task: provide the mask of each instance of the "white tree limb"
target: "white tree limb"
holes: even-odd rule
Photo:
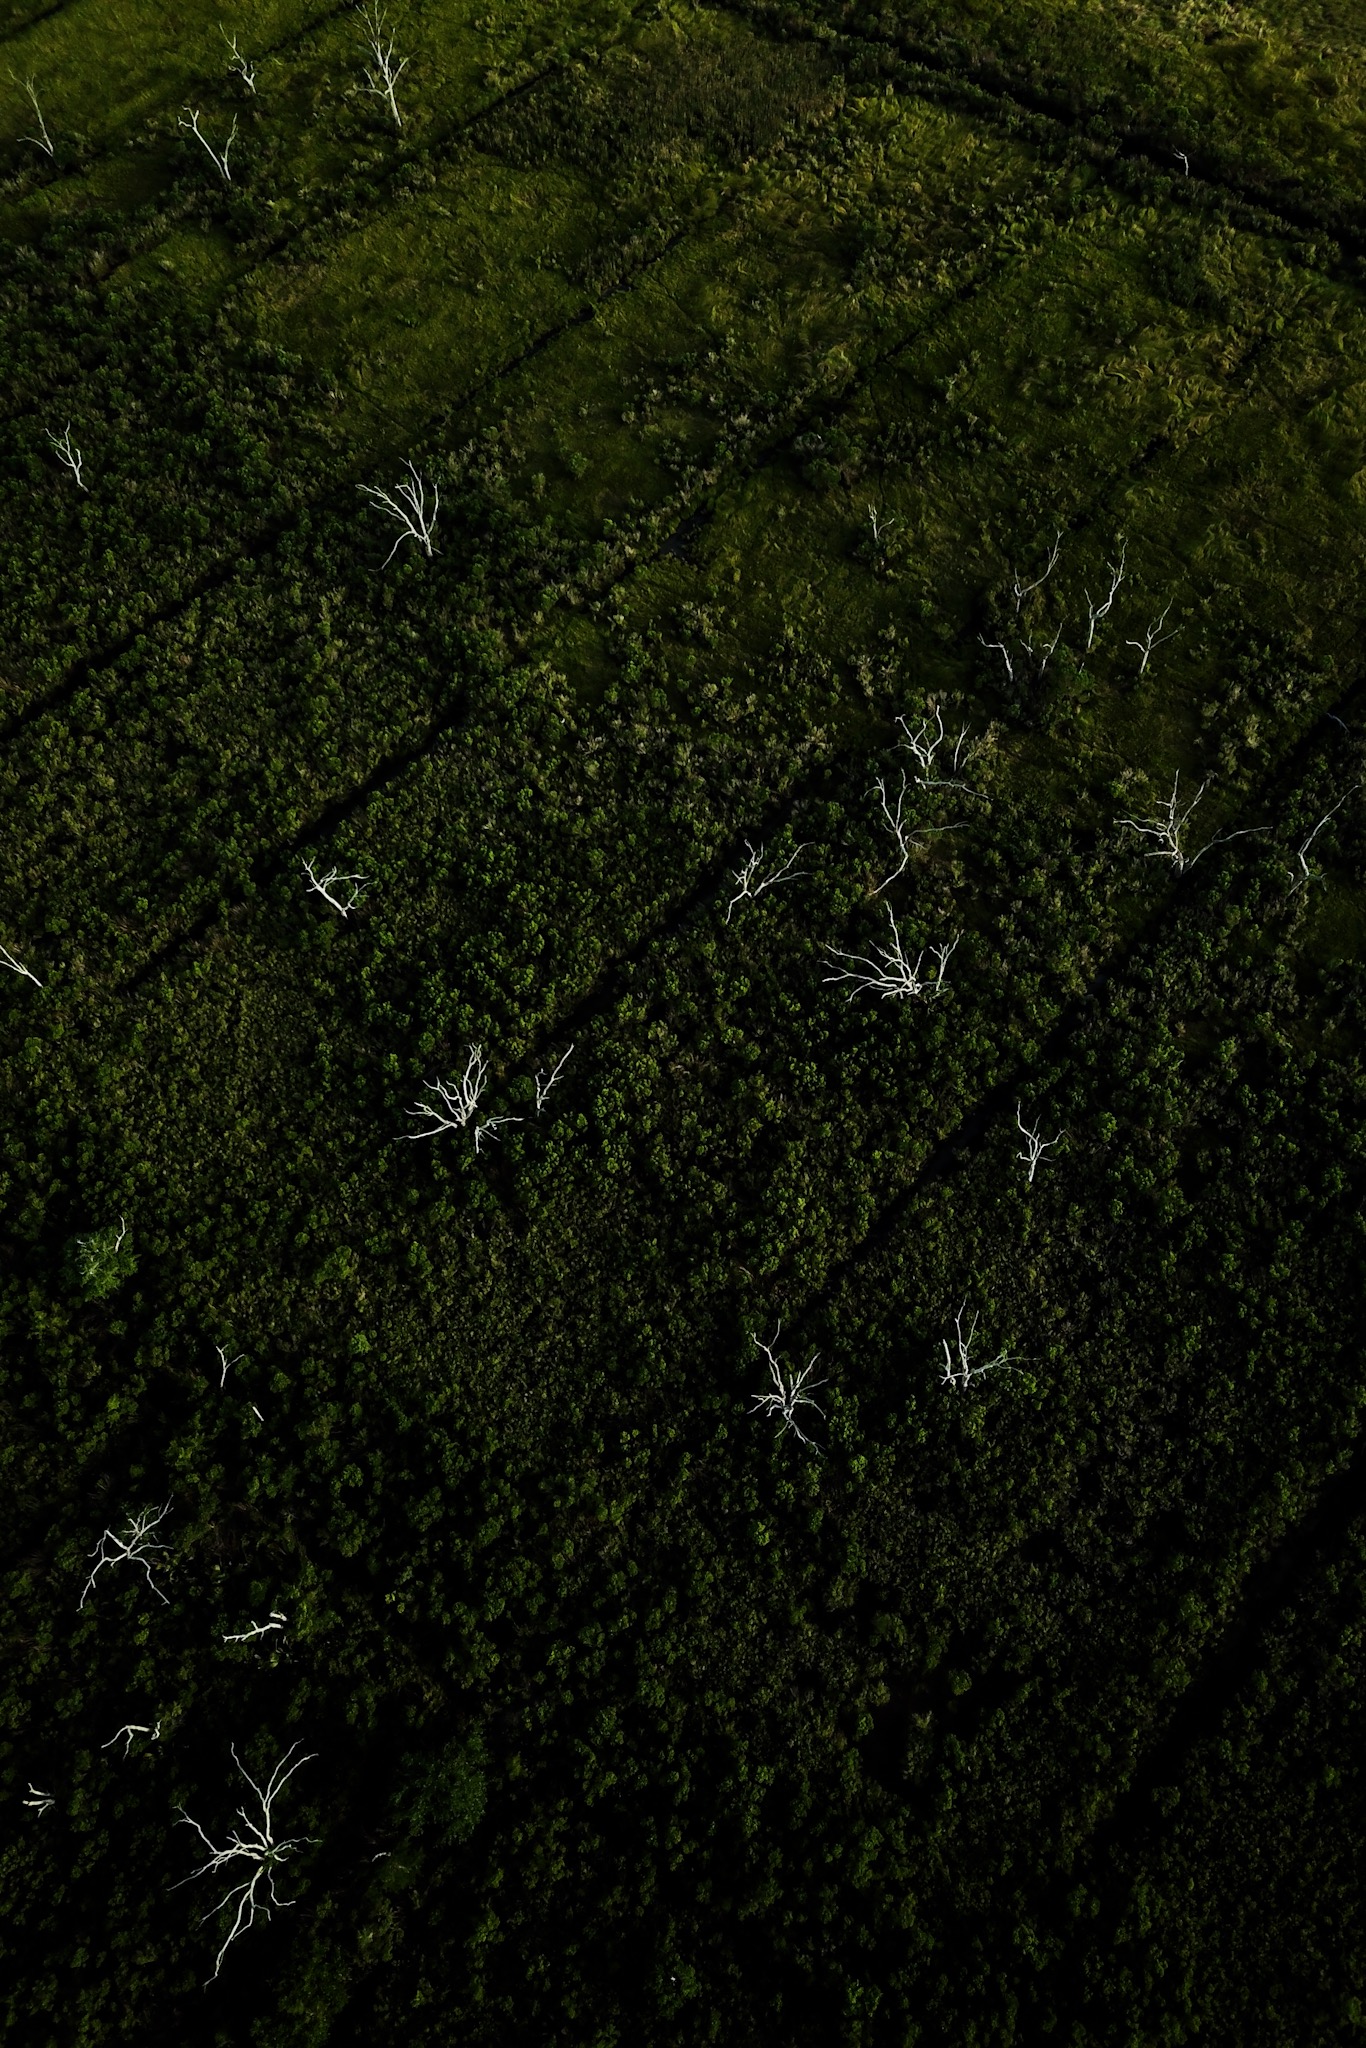
[[[88,1554],[96,1560],[78,1604],[78,1610],[83,1607],[101,1568],[126,1562],[142,1564],[149,1585],[164,1605],[170,1603],[152,1578],[151,1553],[168,1548],[155,1539],[154,1532],[171,1508],[169,1501],[158,1511],[149,1508],[130,1514],[126,1536],[119,1537],[110,1529],[104,1530],[95,1550]]]
[[[88,490],[82,479],[82,469],[83,459],[81,451],[73,445],[71,438],[71,424],[68,420],[61,436],[56,435],[51,429],[45,429],[48,438],[60,462],[70,470],[77,486],[83,490]]]
[[[0,964],[33,982],[37,986],[41,988],[42,984],[34,974],[24,965],[4,946],[0,944]]]
[[[394,37],[388,34],[386,10],[375,0],[360,11],[366,49],[373,69],[368,66],[364,69],[365,84],[360,90],[378,99],[386,106],[396,128],[401,129],[402,119],[396,100],[396,84],[410,59],[404,58],[396,61]]]
[[[1302,842],[1295,856],[1301,871],[1296,879],[1294,867],[1287,870],[1292,879],[1292,887],[1287,893],[1292,895],[1313,879],[1320,878],[1322,871],[1311,869],[1307,856],[1318,835],[1348,799],[1362,785],[1358,783],[1351,786],[1318,822]]]
[[[471,1045],[468,1049],[467,1067],[459,1080],[439,1081],[422,1084],[436,1094],[437,1102],[431,1105],[416,1104],[406,1112],[409,1116],[428,1119],[427,1127],[400,1135],[407,1139],[427,1138],[447,1129],[464,1130],[474,1116],[487,1083],[488,1068],[480,1047]]]
[[[767,890],[784,881],[803,877],[807,871],[793,871],[793,862],[810,843],[805,841],[798,845],[783,864],[755,885],[755,877],[762,864],[765,850],[762,844],[756,852],[751,843],[746,839],[747,859],[734,873],[737,889],[728,904],[724,922],[729,924],[734,908],[745,900],[755,900]]]
[[[154,1727],[144,1724],[124,1724],[110,1740],[101,1745],[102,1748],[112,1747],[122,1737],[125,1742],[123,1757],[125,1761],[131,1749],[133,1738],[138,1734],[144,1734],[154,1741],[160,1739],[161,1729],[161,1722],[159,1718]]]
[[[216,1345],[221,1366],[220,1389],[225,1385],[227,1372],[234,1366],[241,1361],[245,1354],[239,1354],[231,1360],[227,1358],[225,1347]]]
[[[42,150],[50,157],[55,156],[55,149],[37,98],[34,76],[30,74],[23,84],[25,93],[32,107],[39,131],[38,136],[20,136],[19,141],[28,142]],[[11,69],[10,75],[16,84],[20,82]]]
[[[540,1114],[549,1095],[557,1081],[561,1071],[568,1061],[574,1049],[574,1043],[570,1047],[555,1064],[547,1079],[542,1079],[544,1069],[535,1076],[536,1097],[536,1114]]]
[[[1024,1125],[1022,1119],[1022,1106],[1017,1101],[1017,1125],[1027,1148],[1015,1156],[1028,1167],[1027,1185],[1032,1185],[1038,1163],[1044,1156],[1061,1142],[1065,1134],[1061,1133],[1052,1140],[1043,1140],[1039,1134],[1038,1119],[1033,1131]]]
[[[965,722],[953,746],[950,777],[940,776],[935,771],[935,760],[940,747],[947,743],[941,708],[935,702],[930,705],[934,720],[933,728],[927,715],[914,733],[907,719],[899,714],[896,723],[901,727],[904,737],[898,744],[911,751],[919,769],[914,779],[920,787],[928,790],[946,788],[973,795],[980,795],[971,786],[957,779],[964,748],[969,738],[969,729]]]
[[[27,1787],[30,1796],[21,1801],[25,1808],[34,1809],[40,1815],[51,1809],[56,1804],[54,1796],[37,1788],[30,1782]]]
[[[400,530],[382,566],[386,566],[405,539],[414,540],[429,558],[435,553],[432,536],[440,503],[439,488],[432,484],[432,504],[428,510],[426,494],[428,487],[410,460],[406,461],[409,479],[396,484],[393,494],[373,485],[359,485],[358,489],[373,499],[383,512],[398,523]]]
[[[224,1645],[255,1641],[271,1632],[281,1630],[286,1626],[288,1617],[280,1611],[271,1610],[269,1619],[263,1623],[252,1622],[244,1632],[223,1635]]]
[[[1186,828],[1208,785],[1207,779],[1182,811],[1179,807],[1179,771],[1173,783],[1171,796],[1159,803],[1155,814],[1148,819],[1120,818],[1118,823],[1155,842],[1146,852],[1146,857],[1170,860],[1178,873],[1195,864],[1209,851],[1238,837],[1263,835],[1271,828],[1245,828],[1216,837],[1195,853],[1188,853],[1184,843]]]
[[[237,132],[237,119],[234,114],[229,133],[220,152],[206,138],[199,126],[200,109],[191,109],[187,104],[183,110],[183,117],[178,120],[178,126],[191,132],[204,148],[222,177],[225,183],[231,183],[231,175],[229,167],[229,153]]]
[[[220,32],[230,52],[229,71],[240,78],[246,89],[254,96],[255,90],[256,69],[254,64],[250,64],[240,51],[236,31],[230,36],[219,22]]]
[[[1017,617],[1024,598],[1043,585],[1052,573],[1058,559],[1062,536],[1060,531],[1056,537],[1046,566],[1041,576],[1032,583],[1022,584],[1017,573],[1012,577],[1012,593],[1015,599],[1015,608]]]
[[[892,947],[878,950],[881,958],[875,959],[828,947],[827,965],[834,968],[837,961],[846,961],[852,964],[822,977],[825,983],[848,981],[853,983],[848,1000],[864,990],[889,998],[930,1000],[945,992],[944,974],[947,962],[959,942],[961,934],[939,946],[923,949],[913,965],[909,962],[890,904],[887,909],[892,938]],[[924,972],[925,951],[930,952],[937,964],[932,976]]]
[[[523,1117],[504,1114],[484,1119],[474,1129],[474,1149],[476,1154],[480,1153],[483,1140],[487,1137],[490,1142],[500,1142],[500,1133],[503,1126],[523,1122]]]
[[[800,1373],[780,1365],[774,1350],[781,1333],[781,1322],[772,1340],[766,1344],[752,1332],[751,1339],[767,1360],[773,1385],[771,1390],[753,1395],[750,1413],[764,1412],[773,1415],[780,1425],[778,1433],[780,1437],[791,1430],[804,1445],[819,1450],[804,1433],[796,1417],[796,1409],[808,1405],[823,1416],[823,1410],[813,1397],[814,1388],[824,1386],[827,1382],[810,1382],[810,1375],[820,1355],[814,1352]]]
[[[297,1741],[279,1762],[263,1790],[251,1777],[232,1748],[233,1761],[256,1795],[261,1811],[259,1820],[250,1818],[244,1806],[237,1809],[244,1832],[231,1831],[226,1847],[216,1848],[199,1823],[180,1806],[180,1823],[192,1826],[209,1852],[209,1860],[170,1889],[208,1874],[215,1874],[236,1864],[246,1866],[247,1875],[229,1888],[223,1897],[202,1916],[200,1924],[236,1904],[234,1920],[217,1955],[210,1982],[218,1976],[229,1946],[253,1925],[258,1913],[269,1920],[272,1907],[292,1905],[292,1900],[280,1900],[275,1892],[274,1875],[293,1850],[317,1838],[300,1837],[277,1841],[274,1832],[273,1803],[296,1769],[315,1758],[310,1754],[288,1763],[298,1745]]]
[[[978,1319],[976,1312],[967,1330],[963,1329],[962,1319],[966,1303],[957,1312],[955,1318],[955,1336],[952,1350],[948,1338],[941,1339],[945,1358],[945,1370],[940,1383],[965,1391],[973,1379],[998,1369],[1017,1371],[1021,1368],[1011,1361],[1009,1354],[1003,1352],[987,1362],[973,1365],[970,1355]]]
[[[1155,647],[1168,641],[1179,633],[1180,627],[1174,629],[1169,633],[1164,634],[1160,631],[1171,609],[1170,600],[1158,619],[1145,629],[1143,640],[1127,639],[1125,644],[1135,647],[1141,654],[1139,677],[1144,675],[1151,654]]]
[[[1096,628],[1100,621],[1108,616],[1119,588],[1124,579],[1127,554],[1127,540],[1122,540],[1119,563],[1106,563],[1112,577],[1107,596],[1100,603],[1093,600],[1089,591],[1085,591],[1088,613],[1088,633],[1085,651],[1091,651]]]
[[[344,917],[359,906],[365,889],[370,886],[368,879],[360,875],[344,874],[334,867],[319,879],[312,861],[304,857],[301,864],[309,882],[308,893],[317,893]],[[348,891],[347,901],[343,901],[331,891],[344,888]]]

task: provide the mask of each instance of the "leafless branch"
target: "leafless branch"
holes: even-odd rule
[[[899,715],[896,721],[905,736],[899,744],[913,753],[919,772],[913,779],[922,788],[929,790],[946,788],[976,796],[981,794],[957,778],[970,732],[965,722],[953,746],[950,777],[941,776],[935,772],[936,755],[947,740],[941,708],[932,702],[929,709],[933,715],[933,726],[928,715],[913,733],[907,718]]]
[[[865,989],[882,997],[932,999],[944,993],[944,974],[947,962],[959,942],[961,934],[939,946],[923,949],[913,966],[909,961],[890,904],[887,909],[892,938],[891,948],[878,948],[879,958],[875,959],[828,947],[828,966],[842,960],[852,964],[822,977],[825,983],[848,981],[853,983],[848,1000]],[[937,962],[933,975],[926,975],[923,968],[927,950]]]
[[[1183,841],[1187,826],[1208,785],[1205,781],[1183,810],[1179,808],[1179,771],[1173,783],[1171,796],[1159,803],[1155,815],[1148,819],[1120,818],[1118,823],[1155,842],[1147,851],[1147,857],[1170,860],[1178,873],[1193,865],[1209,851],[1238,837],[1263,835],[1271,828],[1246,828],[1216,837],[1195,853],[1188,853]]]
[[[371,497],[383,512],[398,523],[400,530],[382,566],[386,566],[405,539],[413,539],[430,559],[435,551],[432,536],[440,503],[439,488],[432,484],[432,502],[429,510],[426,497],[428,486],[412,463],[408,461],[409,478],[397,484],[393,494],[373,485],[358,485],[362,493]]]
[[[966,1332],[962,1325],[965,1303],[955,1315],[955,1333],[952,1350],[948,1338],[941,1339],[945,1358],[945,1370],[940,1383],[965,1391],[974,1378],[999,1369],[1018,1371],[1020,1367],[1012,1363],[1008,1354],[1004,1351],[985,1363],[974,1365],[970,1356],[978,1319],[975,1312]]]
[[[178,120],[178,126],[193,133],[210,157],[225,183],[231,183],[229,164],[229,153],[237,131],[237,117],[233,116],[231,127],[221,151],[216,150],[200,129],[200,109],[191,109],[187,104],[183,110],[183,117]]]
[[[7,948],[0,944],[0,964],[22,976],[29,979],[37,986],[41,988],[42,984],[35,975],[12,954]]]
[[[78,1604],[78,1610],[83,1607],[101,1568],[125,1562],[139,1563],[143,1566],[149,1586],[166,1605],[170,1602],[153,1581],[150,1554],[168,1548],[155,1540],[154,1532],[171,1508],[169,1500],[160,1510],[144,1509],[130,1515],[126,1535],[120,1538],[110,1528],[104,1531],[95,1550],[88,1554],[96,1560]]]
[[[33,144],[52,158],[55,154],[55,148],[45,122],[36,94],[35,78],[31,74],[23,83],[23,89],[33,109],[39,131],[38,136],[20,136],[19,140]],[[16,84],[21,83],[12,69],[9,75]]]
[[[71,437],[71,424],[68,420],[61,436],[56,434],[50,429],[45,429],[48,438],[60,462],[70,470],[77,486],[83,490],[89,490],[83,483],[82,472],[83,457],[79,448],[74,447]]]
[[[316,1838],[300,1837],[277,1841],[274,1832],[273,1804],[294,1771],[315,1758],[310,1754],[288,1763],[298,1745],[297,1741],[279,1762],[263,1790],[251,1777],[232,1748],[233,1761],[255,1794],[261,1810],[259,1821],[248,1816],[245,1806],[236,1809],[244,1832],[231,1831],[226,1847],[216,1848],[199,1823],[180,1806],[180,1823],[192,1826],[209,1852],[209,1860],[171,1888],[237,1865],[246,1865],[247,1874],[202,1916],[200,1924],[236,1904],[233,1922],[218,1952],[210,1982],[217,1977],[229,1946],[253,1925],[258,1912],[269,1920],[271,1908],[293,1904],[292,1900],[279,1900],[274,1887],[275,1873],[293,1851]]]
[[[729,924],[734,908],[744,900],[755,900],[767,890],[784,881],[802,877],[807,871],[793,871],[793,864],[799,855],[811,843],[805,842],[798,845],[783,864],[755,885],[755,877],[762,864],[765,850],[762,844],[756,853],[750,842],[746,841],[747,859],[733,874],[738,888],[728,904],[724,922]]]
[[[1012,581],[1012,591],[1015,601],[1015,608],[1017,617],[1024,598],[1040,587],[1048,578],[1056,565],[1059,554],[1062,536],[1060,531],[1056,538],[1046,566],[1041,576],[1032,583],[1025,584],[1021,582],[1018,574],[1014,575]]]
[[[422,1084],[436,1094],[437,1102],[431,1105],[417,1104],[406,1112],[409,1116],[428,1119],[427,1127],[401,1135],[406,1139],[430,1138],[445,1129],[464,1130],[474,1116],[487,1082],[488,1068],[480,1048],[472,1045],[468,1049],[467,1067],[460,1079]]]
[[[365,81],[362,91],[380,100],[387,108],[396,128],[402,128],[402,120],[395,97],[397,81],[410,60],[406,58],[395,60],[394,38],[388,34],[386,10],[376,0],[374,4],[360,10],[366,49],[373,69],[367,66],[364,72]]]
[[[1158,619],[1146,629],[1142,640],[1126,639],[1125,645],[1133,646],[1141,652],[1139,676],[1144,675],[1151,654],[1155,647],[1168,641],[1179,633],[1180,627],[1174,629],[1169,633],[1164,634],[1160,631],[1171,609],[1170,600]]]
[[[239,1354],[231,1360],[227,1358],[225,1347],[216,1345],[221,1366],[220,1389],[225,1385],[227,1372],[234,1366],[241,1361],[245,1354]]]
[[[1112,579],[1105,599],[1099,602],[1093,600],[1089,591],[1085,591],[1088,613],[1088,632],[1085,651],[1091,651],[1096,628],[1100,621],[1108,616],[1119,588],[1124,579],[1127,553],[1127,540],[1122,540],[1119,563],[1106,563]]]
[[[1287,893],[1292,895],[1314,878],[1321,878],[1321,871],[1311,869],[1307,856],[1318,835],[1348,799],[1362,785],[1358,783],[1351,786],[1318,822],[1302,842],[1295,856],[1301,871],[1296,879],[1294,867],[1287,870],[1292,879],[1292,887]]]
[[[549,1095],[557,1081],[561,1071],[568,1061],[574,1049],[573,1042],[556,1063],[550,1073],[548,1079],[542,1080],[543,1070],[535,1076],[536,1097],[536,1114],[540,1114]]]
[[[230,52],[229,70],[240,78],[247,91],[255,95],[256,68],[240,52],[236,31],[230,36],[220,23],[220,33]]]
[[[25,1808],[33,1809],[40,1815],[44,1814],[56,1804],[54,1796],[37,1788],[30,1782],[27,1787],[30,1796],[21,1801]]]
[[[288,1617],[280,1611],[271,1610],[269,1619],[264,1623],[252,1622],[244,1632],[223,1635],[224,1645],[255,1641],[271,1632],[281,1630],[286,1626]]]
[[[154,1727],[144,1724],[124,1724],[110,1740],[100,1746],[104,1748],[112,1747],[122,1737],[125,1742],[123,1757],[125,1761],[131,1749],[133,1738],[138,1734],[144,1734],[154,1741],[159,1740],[161,1732],[161,1722],[159,1718]]]
[[[1015,669],[1006,643],[1002,642],[988,643],[983,636],[979,635],[979,642],[989,651],[997,651],[1001,653],[1005,669],[1007,681],[1013,685],[1015,679]]]
[[[781,1322],[772,1340],[766,1344],[751,1332],[752,1340],[767,1360],[773,1385],[771,1390],[753,1395],[751,1413],[766,1412],[779,1421],[779,1437],[791,1430],[803,1444],[816,1448],[802,1430],[796,1416],[796,1409],[809,1404],[819,1415],[825,1413],[813,1397],[814,1388],[824,1386],[827,1382],[810,1382],[810,1375],[820,1355],[814,1352],[800,1373],[780,1365],[774,1350],[781,1333]]]
[[[1061,1133],[1053,1140],[1043,1140],[1039,1134],[1038,1121],[1032,1131],[1024,1125],[1022,1119],[1022,1107],[1017,1101],[1017,1124],[1027,1149],[1015,1156],[1028,1167],[1027,1185],[1031,1185],[1040,1159],[1059,1144],[1065,1134]]]
[[[360,875],[344,874],[334,867],[319,879],[312,861],[305,858],[301,864],[310,884],[307,893],[319,893],[327,903],[345,917],[360,904],[364,890],[370,886],[368,879]],[[348,891],[347,901],[343,901],[331,891],[344,888]]]

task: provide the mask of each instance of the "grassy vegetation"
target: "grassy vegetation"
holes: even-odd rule
[[[73,1],[0,8],[9,111],[0,145],[0,796],[1,1378],[6,1490],[5,2011],[17,2039],[57,2043],[945,2042],[1336,2044],[1360,2033],[1362,1260],[1366,701],[1358,648],[1366,498],[1360,25],[1330,8],[909,0],[394,2],[402,126],[365,95],[355,8],[253,3],[224,17],[258,76],[234,80],[215,11]],[[220,1842],[244,1786],[298,1741],[310,1758],[281,1797],[283,1907],[229,1949],[181,1807]],[[889,911],[911,959],[956,942],[927,996],[883,1001],[832,977],[889,940]],[[422,1136],[414,1109],[479,1046],[495,1129]],[[758,1412],[763,1340],[821,1381],[805,1444]],[[359,487],[395,488],[408,462],[441,496],[432,554],[402,543]],[[101,1532],[168,1503],[152,1579],[117,1565],[79,1602]],[[942,1378],[958,1313],[999,1368],[957,1387]],[[1139,836],[1180,775],[1185,865]],[[308,891],[304,863],[364,880],[345,916]],[[905,741],[941,712],[949,732],[932,787]],[[187,104],[233,149],[228,180],[177,122]],[[1026,1179],[1016,1113],[1062,1141]],[[85,466],[79,487],[53,448],[68,421]],[[775,887],[735,901],[749,855]]]

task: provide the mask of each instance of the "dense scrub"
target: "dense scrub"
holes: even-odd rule
[[[5,2012],[17,2039],[58,2042],[1165,2042],[1338,2043],[1362,2029],[1363,1025],[1362,318],[1355,40],[1286,10],[1135,8],[563,5],[397,9],[403,129],[360,98],[356,14],[274,1],[238,10],[258,89],[234,84],[208,11],[168,50],[150,5],[0,12],[14,72],[33,76],[55,146],[6,145],[0,302],[1,997],[0,1390],[5,1416]],[[214,1962],[232,1922],[181,1810],[221,1844],[240,1800],[297,1742],[307,1758],[279,1796],[281,1906]],[[402,544],[357,486],[393,487],[407,460],[442,494],[433,554]],[[893,936],[915,957],[953,944],[919,999],[883,1000],[836,977]],[[413,1116],[475,1048],[489,1060],[483,1139]],[[760,1340],[820,1383],[799,1437],[774,1429]],[[138,1510],[165,1508],[150,1569],[96,1564]],[[227,184],[175,122],[187,96],[240,150]],[[1176,862],[1134,827],[1201,793]],[[363,880],[345,916],[308,889],[304,864]],[[957,1316],[995,1370],[945,1383]],[[906,739],[942,712],[949,736],[924,781]],[[1016,1116],[1060,1141],[1029,1179]],[[53,450],[68,420],[85,464],[80,488]]]

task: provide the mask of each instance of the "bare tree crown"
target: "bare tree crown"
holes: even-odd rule
[[[231,1830],[225,1847],[216,1847],[199,1824],[180,1806],[178,1823],[192,1826],[209,1852],[208,1860],[171,1889],[205,1876],[227,1870],[238,1879],[201,1918],[200,1925],[236,1904],[233,1921],[217,1954],[210,1982],[218,1976],[229,1947],[253,1925],[258,1914],[269,1920],[272,1908],[291,1905],[294,1901],[278,1899],[275,1889],[275,1874],[293,1851],[317,1838],[301,1837],[277,1840],[273,1810],[276,1799],[294,1772],[315,1757],[308,1755],[289,1762],[299,1745],[297,1741],[277,1764],[264,1788],[257,1784],[239,1760],[234,1744],[230,1750],[235,1764],[251,1788],[259,1808],[259,1819],[249,1815],[245,1805],[237,1809],[242,1831]]]
[[[814,1399],[814,1390],[825,1385],[827,1381],[811,1382],[810,1377],[820,1354],[813,1353],[806,1366],[799,1371],[783,1366],[776,1356],[775,1349],[781,1333],[781,1322],[772,1339],[766,1343],[751,1332],[751,1339],[768,1363],[772,1385],[770,1389],[752,1396],[751,1415],[761,1412],[772,1415],[779,1425],[779,1437],[791,1431],[803,1444],[820,1451],[803,1432],[797,1417],[797,1410],[808,1405],[819,1415],[825,1413]]]

